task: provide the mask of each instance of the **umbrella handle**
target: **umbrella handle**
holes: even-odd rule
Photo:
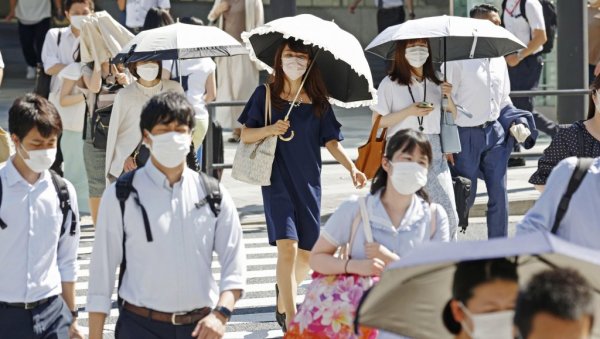
[[[294,138],[295,134],[293,130],[292,129],[290,136],[288,137],[283,137],[283,135],[280,135],[279,138],[280,140],[285,141],[287,142],[292,140]],[[289,118],[287,114],[284,119],[284,121],[288,121]]]

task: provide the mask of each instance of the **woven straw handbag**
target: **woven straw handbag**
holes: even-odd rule
[[[267,186],[271,184],[270,180],[277,142],[277,136],[270,136],[251,144],[239,143],[235,155],[232,168],[232,177],[237,180],[254,185]],[[271,104],[270,89],[268,85],[265,85],[266,90],[265,109],[265,126],[269,125],[271,118]]]

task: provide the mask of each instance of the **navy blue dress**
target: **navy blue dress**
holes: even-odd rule
[[[271,177],[271,186],[262,186],[262,191],[269,241],[270,245],[276,245],[276,240],[287,239],[297,240],[299,249],[311,250],[320,235],[321,169],[322,165],[320,147],[332,140],[342,141],[341,125],[336,119],[331,106],[320,118],[315,115],[312,104],[301,104],[297,107],[294,107],[289,117],[291,128],[295,133],[294,139],[287,142],[278,139]],[[264,86],[259,86],[250,98],[238,120],[242,124],[250,128],[264,127],[264,112],[266,91]],[[272,108],[272,123],[283,119],[289,107],[287,103],[282,112]]]

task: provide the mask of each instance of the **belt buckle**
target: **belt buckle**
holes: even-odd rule
[[[185,324],[176,322],[176,317],[178,316],[182,316],[187,314],[189,312],[174,312],[176,313],[172,313],[171,320],[172,325],[176,325],[176,326],[180,325],[184,325]]]
[[[33,303],[24,303],[24,308],[25,310],[29,310],[33,309],[37,306],[35,301],[34,303],[33,301]]]

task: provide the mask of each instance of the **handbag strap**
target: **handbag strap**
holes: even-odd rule
[[[365,235],[367,242],[373,242],[373,238],[368,211],[366,205],[367,197],[359,198],[360,212],[363,223],[363,227]]]
[[[351,232],[350,238],[348,243],[347,243],[340,248],[339,254],[339,258],[343,260],[346,260],[350,259],[350,255],[352,250],[352,245],[354,242],[356,234],[358,229],[358,225],[361,220],[361,216],[360,209],[359,211],[355,216],[352,223]]]
[[[270,87],[268,84],[264,84],[265,88],[266,88],[265,107],[265,127],[269,125],[271,120],[271,94]]]
[[[373,125],[369,136],[369,140],[370,142],[374,142],[377,136],[377,132],[379,128],[380,122],[382,116],[378,114]],[[382,141],[383,139],[384,141],[387,133],[387,128],[383,128],[381,136]]]

